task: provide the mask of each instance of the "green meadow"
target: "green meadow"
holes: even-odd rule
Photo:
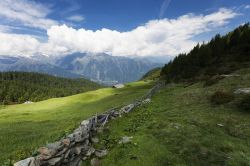
[[[0,164],[7,163],[10,161],[16,161],[32,155],[38,147],[54,141],[60,138],[74,129],[82,120],[86,119],[95,114],[103,112],[113,107],[121,106],[140,98],[151,88],[153,83],[143,81],[127,84],[126,87],[121,89],[105,88],[76,95],[62,98],[56,98],[30,104],[24,104],[4,106],[0,106]]]
[[[242,96],[235,95],[235,99],[227,103],[218,105],[211,103],[211,97],[214,92],[220,90],[232,92],[238,88],[250,87],[250,69],[238,71],[239,77],[230,77],[222,79],[218,82],[208,87],[204,87],[204,81],[190,85],[184,84],[173,84],[164,88],[157,94],[153,98],[151,103],[140,107],[121,118],[111,121],[108,125],[104,133],[99,135],[100,141],[95,148],[108,148],[109,154],[101,160],[103,166],[166,166],[170,165],[187,166],[199,166],[203,165],[216,166],[240,166],[246,166],[250,165],[250,113],[239,109],[237,104]],[[118,144],[119,140],[124,136],[133,137],[131,143],[125,144]],[[89,165],[87,162],[82,165]]]

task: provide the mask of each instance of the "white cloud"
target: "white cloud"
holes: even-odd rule
[[[166,19],[152,20],[130,31],[123,32],[107,29],[103,29],[95,31],[84,29],[75,29],[65,25],[57,26],[53,26],[47,30],[48,40],[46,43],[41,43],[36,39],[29,36],[21,36],[10,34],[1,34],[0,37],[1,42],[0,49],[0,55],[14,54],[21,55],[43,54],[50,55],[57,55],[78,52],[91,52],[95,53],[104,52],[119,56],[172,56],[188,51],[198,42],[193,40],[194,37],[209,31],[214,30],[227,24],[229,20],[239,15],[232,10],[223,8],[213,13],[206,15],[198,15],[190,14],[184,15],[175,19]]]
[[[250,9],[250,5],[246,5],[245,8],[246,9]]]
[[[51,11],[48,7],[41,4],[26,0],[1,0],[0,3],[0,18],[7,20],[8,22],[11,21],[19,23],[25,26],[42,29],[47,29],[51,27],[53,25],[57,25],[57,22],[51,19],[48,19],[47,16]]]
[[[67,20],[77,22],[81,22],[85,20],[85,18],[83,16],[79,15],[73,15],[68,17],[67,16]]]
[[[1,41],[0,47],[0,51],[1,55],[10,55],[19,56],[17,55],[29,56],[33,55],[35,51],[36,50],[40,47],[40,43],[38,40],[31,36],[27,35],[21,35],[4,33],[0,33],[0,38],[2,42]]]
[[[163,19],[150,21],[144,25],[140,26],[133,30],[126,32],[121,32],[107,29],[103,29],[96,31],[81,29],[76,30],[65,25],[52,27],[47,31],[49,39],[49,43],[68,48],[69,50],[83,52],[107,52],[113,55],[134,55],[143,56],[166,55],[175,55],[181,52],[185,52],[194,46],[196,42],[192,40],[193,37],[200,34],[217,28],[226,24],[230,18],[234,18],[237,14],[229,9],[220,9],[219,11],[205,16],[201,15],[197,16],[193,14],[184,15],[176,19]]]

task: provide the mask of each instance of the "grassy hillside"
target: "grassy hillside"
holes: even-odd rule
[[[245,69],[234,73],[241,75],[238,77],[226,77],[213,85],[204,87],[204,82],[196,83],[192,85],[180,84],[173,84],[169,85],[154,96],[151,103],[145,106],[141,107],[121,118],[115,120],[109,123],[105,133],[99,136],[102,141],[95,147],[102,148],[108,148],[109,154],[101,160],[103,166],[165,166],[170,165],[191,166],[212,165],[216,166],[221,165],[229,165],[234,166],[250,164],[250,114],[238,108],[237,104],[242,96],[235,95],[231,102],[224,104],[215,104],[211,103],[211,96],[217,91],[225,91],[232,93],[235,89],[249,87],[250,83],[250,69]],[[124,145],[117,143],[123,136],[133,136],[132,142]]]
[[[55,97],[62,97],[71,95],[97,89],[102,87],[96,83],[89,81],[85,79],[70,79],[57,77],[44,74],[25,72],[0,72],[0,103],[9,104],[18,103],[22,103],[26,101],[39,101]]]
[[[147,72],[141,79],[142,80],[156,80],[160,78],[161,68],[157,68],[153,69]]]
[[[85,119],[99,112],[103,112],[110,108],[123,105],[141,97],[151,88],[152,84],[151,82],[139,82],[128,84],[125,88],[119,89],[105,88],[76,95],[62,98],[57,98],[30,104],[24,104],[4,106],[0,106],[0,165],[8,159],[15,160],[30,156],[34,150],[48,142],[52,142],[59,139],[65,134],[69,132],[77,126],[78,126],[80,121]]]

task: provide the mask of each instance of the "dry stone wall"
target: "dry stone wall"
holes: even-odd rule
[[[48,144],[47,146],[39,148],[38,151],[39,155],[25,159],[14,164],[14,166],[81,166],[82,162],[87,159],[92,155],[99,157],[101,157],[107,154],[107,150],[95,150],[92,146],[95,141],[94,135],[105,126],[105,125],[109,120],[114,119],[132,111],[136,107],[150,102],[152,96],[165,84],[161,83],[157,83],[141,100],[136,101],[121,108],[116,108],[109,110],[102,114],[94,116],[88,119],[81,122],[80,126],[76,129],[70,134],[64,137],[60,140],[54,143]]]

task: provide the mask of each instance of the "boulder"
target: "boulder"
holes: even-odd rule
[[[78,155],[85,151],[87,152],[89,148],[89,146],[87,145],[79,145],[81,146],[76,146],[74,149],[76,155]]]
[[[48,164],[53,166],[59,163],[63,158],[61,157],[58,157],[50,159],[47,161]]]
[[[85,120],[81,122],[81,127],[82,127],[87,130],[91,129],[90,128],[90,124],[91,126],[90,120]]]
[[[91,156],[95,151],[96,150],[92,147],[89,147],[91,148],[87,151],[86,156]]]
[[[50,149],[47,147],[40,147],[38,150],[39,154],[43,156],[48,156],[45,158],[49,158],[56,153],[56,150],[54,149]]]
[[[96,143],[100,142],[98,141],[100,140],[96,137],[92,137],[91,140],[91,142]]]
[[[14,166],[29,166],[31,162],[34,162],[35,158],[33,157],[29,157],[31,158],[28,158],[24,160],[22,160],[14,164]]]
[[[88,139],[89,135],[88,132],[80,131],[75,131],[73,134],[75,142],[82,142],[87,139]]]
[[[109,152],[105,149],[106,150],[96,150],[95,152],[95,156],[99,158],[101,158],[107,155],[108,153]]]
[[[62,143],[63,145],[68,146],[70,145],[70,139],[68,138],[64,139],[63,138]]]
[[[63,142],[58,141],[58,142],[48,144],[46,147],[52,152],[54,152],[62,150],[64,146],[62,143]]]

